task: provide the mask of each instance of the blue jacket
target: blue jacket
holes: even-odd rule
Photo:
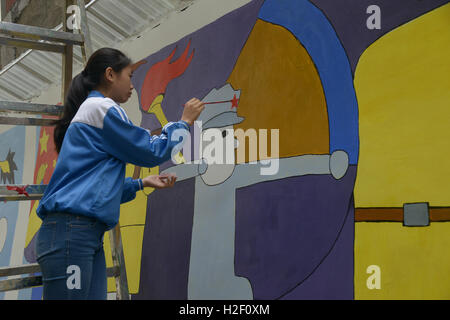
[[[182,140],[175,137],[180,137],[180,130],[174,135],[176,129],[182,129],[181,134],[185,134],[189,129],[189,125],[185,121],[170,122],[164,126],[159,136],[152,136],[148,130],[134,125],[128,118],[123,108],[111,99],[103,96],[99,91],[93,90],[82,104],[68,128],[63,141],[54,172],[37,209],[37,214],[42,220],[47,212],[68,212],[96,218],[106,224],[109,230],[119,222],[120,204],[133,200],[136,196],[136,192],[143,189],[142,179],[125,178],[126,162],[143,167],[152,167],[157,166],[170,159],[174,147],[179,148]]]

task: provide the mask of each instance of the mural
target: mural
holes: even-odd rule
[[[16,184],[20,184],[22,181],[24,161],[25,145],[25,127],[14,127],[0,134],[0,156],[1,184],[7,185]],[[16,239],[16,232],[18,219],[19,206],[19,202],[6,202],[0,201],[0,267],[4,267],[9,266],[13,258]],[[0,299],[3,299],[5,294],[4,292],[0,292]]]
[[[315,32],[322,32],[330,41],[317,44],[312,40],[302,45],[297,39],[307,32],[300,23],[287,24],[285,15],[273,15],[279,11],[275,2],[255,1],[189,36],[189,41],[195,48],[195,54],[186,72],[167,87],[163,109],[169,120],[181,116],[182,101],[192,92],[197,92],[203,100],[209,102],[239,99],[237,108],[230,103],[207,105],[201,119],[207,128],[234,129],[262,129],[279,128],[281,135],[278,174],[269,176],[259,175],[262,159],[258,158],[234,165],[209,165],[197,171],[187,164],[160,166],[182,177],[171,191],[152,193],[149,197],[142,252],[141,277],[138,299],[273,299],[287,295],[294,299],[304,294],[298,287],[322,262],[340,237],[346,221],[352,221],[350,205],[355,173],[351,165],[357,162],[357,110],[350,69],[343,50],[329,25],[317,9],[308,2],[294,4],[297,13],[306,11]],[[341,250],[350,258],[340,264],[342,272],[335,285],[342,297],[353,298],[352,234]],[[310,187],[326,189],[329,206],[325,206],[319,194],[310,199],[304,195]],[[328,69],[323,76],[328,85],[337,82],[341,90],[330,90],[321,86],[320,71],[314,66],[322,64]],[[344,102],[348,109],[347,116],[327,110],[327,98],[334,107]],[[317,51],[326,50],[331,54],[314,62],[307,50],[308,46]],[[153,130],[161,125],[152,127],[154,119],[143,114],[142,125]],[[170,48],[144,60],[158,63]],[[294,251],[302,243],[310,243],[317,231],[322,235],[315,243]],[[277,206],[271,210],[264,210],[275,200]],[[141,89],[138,73],[134,86]],[[173,196],[183,202],[167,201]],[[330,164],[336,171],[337,178],[330,171]],[[330,225],[322,231],[325,221]],[[285,84],[287,79],[296,86]],[[348,226],[346,232],[354,232]]]
[[[450,4],[445,4],[397,28],[380,38],[363,52],[357,66],[354,81],[359,103],[361,143],[358,175],[355,187],[355,203],[357,210],[362,214],[370,212],[381,217],[403,212],[405,223],[424,227],[405,227],[398,223],[380,222],[374,223],[360,222],[356,223],[356,239],[355,254],[359,257],[356,266],[360,271],[355,274],[355,285],[362,287],[355,298],[373,299],[450,299],[450,278],[447,274],[450,259],[445,246],[449,244],[448,236],[449,228],[448,215],[450,211],[449,185],[450,171],[447,160],[450,154],[446,141],[450,138],[448,129],[450,116],[448,107],[450,82],[448,75],[450,68],[448,61],[449,46],[446,39],[450,36]],[[365,284],[367,278],[366,267],[374,263],[382,269],[382,285],[386,290],[369,290]],[[415,217],[409,218],[408,208],[418,209]]]
[[[57,155],[53,139],[54,127],[38,127],[37,130],[38,135],[37,148],[33,184],[48,184],[55,168],[57,159]],[[35,249],[36,234],[42,222],[35,212],[40,202],[32,200],[30,204],[30,209],[25,241],[24,257],[27,263],[37,263]],[[37,287],[32,289],[31,298],[40,300],[42,297],[42,287]],[[45,118],[51,118],[53,117],[45,116]],[[60,106],[61,102],[58,103]]]
[[[178,153],[176,163],[169,161],[156,168],[143,168],[127,164],[126,175],[135,178],[166,172],[175,172],[179,178],[173,188],[157,191],[147,187],[132,201],[121,206],[120,222],[130,294],[136,299],[449,299],[450,279],[446,271],[450,266],[450,259],[447,253],[450,215],[448,158],[449,74],[448,51],[450,5],[444,0],[414,1],[254,0],[138,62],[132,82],[139,96],[140,125],[156,135],[167,122],[180,120],[185,102],[194,96],[208,103],[200,118],[202,126],[193,126],[190,133],[199,132],[202,141],[207,141],[213,130],[220,130],[223,145],[234,149],[232,163],[214,165],[211,144],[190,140],[191,152]],[[39,128],[34,184],[48,183],[56,160],[51,128]],[[23,162],[23,145],[7,143],[1,134],[0,163],[2,183],[18,183]],[[14,226],[14,204],[0,204],[0,264],[8,265]],[[24,256],[29,263],[35,262],[34,237],[40,223],[35,212],[37,201],[31,203]],[[255,153],[245,134],[255,129],[258,147]],[[112,265],[109,238],[106,234],[104,244],[108,267]],[[41,288],[34,288],[31,298],[41,299]],[[116,291],[113,279],[108,279],[108,292]],[[272,166],[277,168],[273,174],[260,174]],[[377,26],[369,27],[369,19],[378,19]],[[262,147],[261,141],[268,141],[267,149]],[[380,11],[367,10],[375,5]]]
[[[238,105],[208,105],[202,120],[219,129],[280,128],[280,174],[270,177],[253,175],[262,159],[258,157],[218,168],[204,164],[196,168],[187,164],[163,164],[159,170],[176,172],[181,178],[172,191],[151,193],[148,198],[146,222],[144,227],[139,290],[134,299],[354,299],[356,290],[369,290],[360,279],[367,279],[366,270],[361,271],[362,260],[366,266],[376,263],[365,258],[371,255],[360,250],[360,243],[355,244],[360,256],[355,257],[354,192],[359,196],[360,184],[355,187],[356,171],[359,161],[360,142],[368,135],[359,128],[360,121],[370,123],[374,114],[358,113],[368,107],[354,74],[361,56],[374,42],[382,42],[382,36],[442,5],[443,0],[412,4],[400,14],[393,4],[378,2],[383,11],[383,28],[374,32],[366,27],[368,2],[360,3],[344,13],[335,6],[342,5],[331,1],[254,1],[148,57],[136,74],[134,84],[142,97],[151,67],[172,56],[174,47],[193,47],[190,63],[182,75],[171,81],[166,88],[161,108],[169,121],[176,120],[181,116],[183,102],[194,93],[205,101],[228,101],[238,96]],[[161,116],[143,113],[141,126],[155,131],[162,126]],[[439,102],[445,101],[442,88],[434,91]],[[328,158],[328,170],[320,170],[320,161]],[[358,181],[370,186],[371,177],[362,176]],[[369,79],[377,69],[362,72]],[[330,168],[339,168],[341,175],[334,175]],[[184,50],[179,59],[184,60],[189,54]],[[373,155],[370,159],[376,163],[379,156]],[[339,161],[333,167],[333,160],[339,155]],[[432,34],[436,29],[422,31]],[[312,166],[305,161],[309,156]],[[345,26],[347,19],[354,21]],[[381,265],[386,258],[378,259]],[[353,23],[360,23],[358,30]],[[406,289],[399,289],[398,296]]]

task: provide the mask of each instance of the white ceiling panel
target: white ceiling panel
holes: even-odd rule
[[[156,24],[163,18],[174,11],[179,11],[196,0],[91,0],[86,6],[92,44],[94,51],[102,47],[118,47],[122,41],[135,35],[147,28]],[[62,71],[62,54],[33,50],[28,50],[19,57],[0,70],[0,100],[17,101],[29,101],[38,96],[51,85],[61,83]],[[74,46],[74,70],[82,69],[82,56],[80,46]],[[53,29],[62,30],[62,24]]]

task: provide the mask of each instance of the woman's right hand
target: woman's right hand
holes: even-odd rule
[[[187,102],[184,107],[184,110],[182,115],[181,120],[185,121],[190,125],[192,126],[194,122],[199,116],[205,107],[204,103],[198,99],[197,98],[193,98]]]
[[[154,175],[150,175],[142,179],[143,185],[145,187],[151,187],[156,189],[160,189],[172,187],[177,179],[176,174],[172,173],[167,173],[169,174]]]

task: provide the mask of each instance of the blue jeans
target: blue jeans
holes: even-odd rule
[[[36,257],[41,269],[43,282],[43,300],[106,300],[107,294],[107,284],[106,265],[103,244],[103,237],[106,230],[106,225],[95,219],[69,213],[50,213],[44,219],[38,232],[36,244]]]

